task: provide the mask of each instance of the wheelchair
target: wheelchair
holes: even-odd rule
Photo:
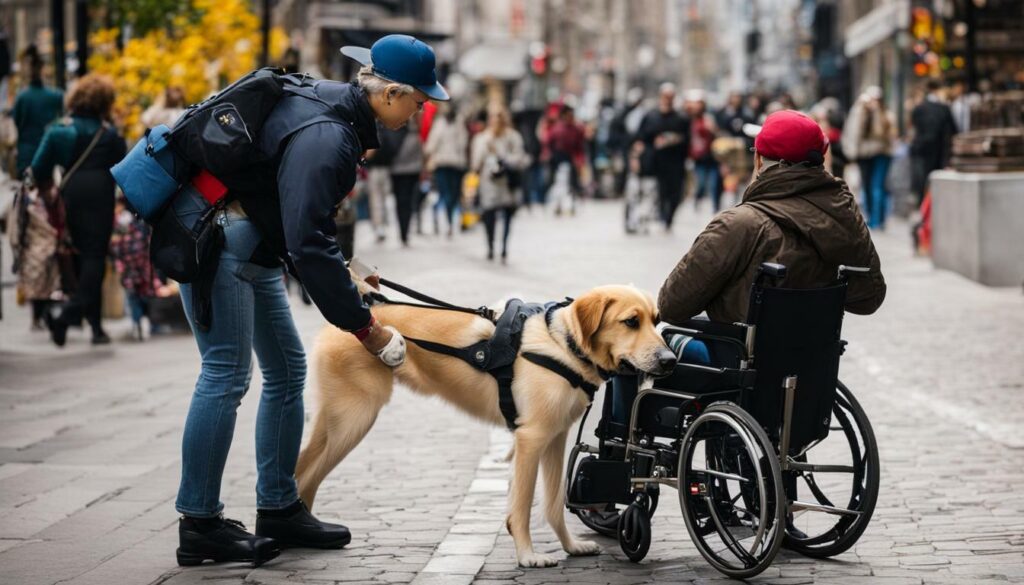
[[[639,374],[627,426],[611,420],[612,391],[606,390],[595,446],[582,441],[585,414],[567,464],[566,505],[586,526],[601,534],[617,538],[624,553],[633,563],[643,560],[651,544],[651,519],[658,506],[661,485],[676,488],[684,523],[698,551],[715,569],[732,578],[749,578],[767,569],[782,546],[815,559],[836,556],[852,547],[868,525],[876,503],[879,484],[879,456],[870,421],[850,390],[838,378],[839,361],[847,343],[840,338],[848,278],[868,269],[841,266],[834,284],[819,289],[788,289],[777,286],[787,273],[784,265],[764,263],[753,285],[746,322],[732,324],[695,320],[661,330],[666,341],[681,357],[680,342],[700,339],[712,352],[714,366],[679,361],[671,375],[655,379]]]

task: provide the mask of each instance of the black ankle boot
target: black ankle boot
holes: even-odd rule
[[[323,522],[314,517],[302,501],[298,501],[288,507],[280,510],[271,510],[259,509],[257,513],[256,534],[272,538],[285,546],[324,549],[339,549],[350,543],[351,537],[349,530],[342,525]]]
[[[184,516],[179,521],[179,547],[177,551],[177,561],[180,566],[198,566],[206,560],[217,562],[251,562],[256,567],[280,555],[281,545],[270,538],[255,536],[247,531],[241,522],[224,518],[220,516],[213,518],[195,518]]]
[[[69,326],[63,317],[63,312],[55,309],[43,313],[43,319],[45,324],[49,330],[52,340],[58,347],[62,347],[66,344],[67,331]]]

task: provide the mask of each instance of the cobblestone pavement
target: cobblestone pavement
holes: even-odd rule
[[[173,500],[177,487],[181,430],[199,359],[189,336],[162,336],[143,344],[120,342],[102,349],[91,349],[84,334],[73,332],[65,349],[52,348],[42,333],[28,333],[27,310],[14,307],[12,290],[5,289],[0,345],[0,584],[254,584],[356,582],[377,583],[705,583],[725,580],[705,563],[688,539],[672,490],[666,489],[653,527],[654,545],[644,563],[629,564],[613,540],[594,536],[605,549],[599,557],[565,559],[557,568],[522,570],[515,566],[511,540],[503,529],[509,435],[471,420],[440,403],[399,390],[368,437],[326,481],[317,502],[319,515],[351,526],[355,542],[343,551],[289,551],[260,569],[230,564],[182,570],[175,566],[176,524]],[[1019,289],[987,289],[911,256],[906,226],[896,224],[876,238],[889,284],[889,298],[875,317],[848,316],[843,336],[851,342],[841,373],[871,417],[881,450],[882,488],[874,519],[856,547],[832,561],[815,561],[783,552],[757,583],[1024,583],[1024,445],[1020,423],[1024,410],[1024,300]],[[618,204],[592,203],[571,219],[522,212],[515,225],[509,266],[484,261],[481,233],[419,238],[409,250],[360,238],[360,256],[382,267],[385,276],[453,301],[474,306],[514,295],[533,300],[557,299],[599,284],[628,281],[653,292],[708,218],[686,207],[675,233],[627,238],[620,228],[621,209]],[[252,526],[255,518],[253,422],[257,400],[243,400],[222,496],[229,514]],[[318,312],[295,301],[294,311],[307,348],[323,322]],[[537,550],[565,556],[537,515],[533,527]],[[115,339],[128,328],[123,321],[109,324]],[[589,532],[573,517],[569,526],[580,536]]]

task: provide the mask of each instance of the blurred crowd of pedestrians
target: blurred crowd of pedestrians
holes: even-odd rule
[[[380,129],[381,148],[368,152],[355,189],[338,212],[339,244],[347,258],[354,254],[356,222],[365,218],[379,245],[394,237],[404,247],[423,237],[454,238],[466,230],[483,232],[482,256],[505,263],[510,258],[514,219],[522,206],[568,217],[576,215],[581,199],[620,198],[624,201],[626,232],[647,232],[658,223],[668,232],[686,200],[700,213],[717,212],[740,201],[751,179],[753,139],[766,116],[781,109],[801,109],[788,93],[738,93],[715,97],[698,88],[678,91],[672,83],[662,83],[654,93],[632,88],[621,103],[608,98],[587,106],[569,94],[534,109],[496,99],[429,103],[401,130]],[[68,95],[43,83],[44,62],[32,47],[20,56],[20,76],[3,80],[15,89],[0,131],[8,142],[9,173],[23,182],[7,223],[16,255],[19,300],[31,305],[35,329],[49,328],[57,341],[83,319],[90,325],[94,344],[110,341],[102,326],[104,292],[122,287],[127,310],[111,308],[107,314],[127,313],[133,320],[132,338],[143,339],[164,320],[160,302],[177,302],[176,285],[155,273],[147,258],[148,227],[120,203],[106,169],[122,155],[126,146],[110,113],[115,92],[109,80],[93,75],[76,81]],[[860,191],[862,211],[870,228],[883,229],[892,211],[894,184],[905,185],[913,209],[925,198],[929,172],[948,166],[952,135],[969,128],[969,97],[958,83],[947,87],[933,81],[912,103],[906,132],[901,132],[880,88],[867,86],[847,110],[833,97],[804,108],[820,124],[831,144],[825,167]],[[186,106],[181,88],[170,87],[142,114],[145,125],[173,124]],[[54,181],[54,167],[65,173]]]

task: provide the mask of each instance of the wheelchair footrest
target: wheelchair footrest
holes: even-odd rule
[[[631,491],[631,463],[622,461],[611,461],[601,460],[593,456],[589,456],[581,459],[572,480],[568,495],[567,505],[571,507],[591,504],[612,503],[630,503],[633,498]]]

